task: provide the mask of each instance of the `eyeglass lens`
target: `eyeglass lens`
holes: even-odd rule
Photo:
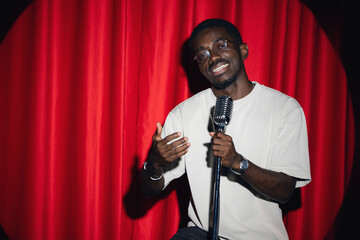
[[[214,42],[211,47],[212,51],[218,54],[219,54],[226,50],[227,48],[227,40],[221,39]],[[204,63],[208,61],[210,57],[210,53],[208,49],[201,49],[203,50],[198,50],[196,53],[195,59],[200,63]]]

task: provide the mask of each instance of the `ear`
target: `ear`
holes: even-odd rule
[[[240,45],[240,51],[242,58],[243,61],[247,59],[249,53],[248,46],[246,43],[244,43]]]

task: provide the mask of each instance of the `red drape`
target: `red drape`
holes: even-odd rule
[[[36,0],[20,16],[0,46],[0,225],[11,239],[168,239],[178,228],[180,215],[176,192],[170,191],[155,200],[147,200],[138,192],[139,184],[137,171],[145,160],[157,120],[162,122],[169,111],[177,104],[191,95],[187,73],[181,63],[188,59],[184,56],[185,43],[195,25],[207,18],[224,18],[237,25],[249,47],[250,56],[245,63],[250,79],[277,89],[297,99],[304,109],[308,125],[312,178],[312,182],[301,191],[302,207],[287,214],[286,225],[291,239],[323,239],[331,226],[341,205],[351,169],[354,138],[352,109],[347,89],[345,72],[337,54],[309,9],[296,0],[229,1],[201,0],[104,0],[100,1]]]

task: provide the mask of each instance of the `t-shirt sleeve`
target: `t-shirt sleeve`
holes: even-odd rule
[[[307,129],[305,116],[303,111],[299,104],[294,100],[285,106],[280,122],[280,125],[275,135],[270,148],[271,169],[275,171],[282,172],[290,176],[297,178],[296,187],[303,187],[311,181],[309,157]]]
[[[169,135],[173,133],[178,132],[183,133],[183,128],[181,118],[181,112],[179,108],[175,108],[175,109],[171,111],[167,117],[163,127],[162,135],[162,139]],[[182,176],[185,172],[185,170],[184,157],[182,157],[177,160],[176,160],[172,163],[170,165],[166,170],[165,168],[164,177],[164,188],[173,180]]]

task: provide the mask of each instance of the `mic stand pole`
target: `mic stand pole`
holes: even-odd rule
[[[215,173],[214,182],[214,200],[213,198],[214,204],[213,224],[213,227],[212,240],[218,240],[219,220],[219,204],[220,198],[219,194],[220,182],[220,175],[221,163],[221,159],[222,158],[218,157],[216,158],[216,162],[214,166],[215,168],[214,175]],[[225,130],[220,127],[216,130],[219,132],[223,132]]]

